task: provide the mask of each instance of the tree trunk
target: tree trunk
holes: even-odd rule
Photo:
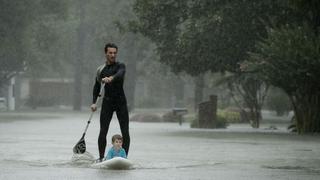
[[[199,103],[203,100],[203,96],[204,82],[204,76],[205,75],[201,74],[196,77],[195,78],[195,96],[194,100],[195,106],[194,104],[195,110],[196,111],[197,111]]]
[[[175,76],[175,81],[174,85],[175,91],[174,89],[175,102],[174,106],[177,107],[183,107],[184,105],[183,101],[184,99],[184,81],[180,78],[182,77],[177,76],[176,78]]]
[[[320,94],[319,92],[315,94],[300,94],[291,96],[290,98],[292,102],[294,109],[297,131],[299,134],[310,133],[319,133],[320,131]]]
[[[261,107],[260,109],[259,104],[254,104],[254,108],[253,106],[250,111],[251,121],[252,121],[251,124],[253,128],[259,128],[260,126],[260,122],[262,118],[261,111]]]
[[[77,33],[78,38],[78,42],[76,50],[76,57],[74,77],[74,90],[73,105],[73,109],[79,111],[81,110],[82,102],[82,88],[83,72],[84,67],[83,69],[84,50],[85,34],[85,26],[84,21],[85,13],[84,6],[84,2],[85,1],[81,0],[79,2],[80,22]]]
[[[246,107],[250,108],[249,109],[249,121],[252,127],[255,128],[259,128],[260,126],[260,122],[262,118],[261,112],[261,108],[267,93],[268,89],[268,85],[254,78],[248,78],[241,81],[240,81],[239,85],[234,85],[236,86],[235,90],[236,89],[242,97],[245,103]]]

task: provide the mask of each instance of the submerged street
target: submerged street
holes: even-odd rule
[[[298,135],[288,133],[285,127],[280,126],[276,129],[267,129],[263,126],[259,129],[253,129],[246,124],[230,125],[227,129],[209,130],[191,129],[187,122],[180,126],[175,123],[152,123],[130,122],[130,128],[131,142],[129,158],[135,164],[132,170],[111,170],[90,168],[91,161],[76,162],[72,161],[73,154],[72,149],[81,136],[89,116],[89,112],[74,113],[66,112],[36,113],[29,112],[25,113],[0,113],[0,180],[69,179],[85,180],[90,179],[133,179],[137,180],[164,179],[199,179],[203,180],[220,179],[263,179],[288,179],[292,180],[311,179],[320,179],[320,140],[319,135]],[[97,140],[99,130],[98,115],[96,112],[89,127],[86,137],[87,151],[95,157],[98,155]],[[108,134],[107,148],[110,148],[110,140],[112,135],[119,132],[119,127],[115,114]]]

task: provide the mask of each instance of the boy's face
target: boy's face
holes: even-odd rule
[[[118,139],[116,139],[113,143],[114,148],[118,150],[121,148],[122,148],[122,140]]]

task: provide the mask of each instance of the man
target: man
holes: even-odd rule
[[[102,107],[100,115],[100,131],[98,139],[99,155],[97,162],[101,162],[104,157],[107,142],[106,138],[108,131],[110,122],[115,111],[118,119],[121,131],[123,138],[123,147],[128,155],[129,148],[130,144],[129,127],[129,118],[126,97],[124,92],[123,87],[125,72],[125,65],[122,63],[116,62],[116,56],[118,51],[118,47],[113,43],[109,43],[105,45],[105,49],[106,60],[105,64],[99,67],[97,71],[96,81],[94,85],[93,92],[93,103],[91,106],[91,111],[96,111],[97,109],[96,101],[101,87],[101,83],[105,83],[104,89],[105,93],[103,98]]]

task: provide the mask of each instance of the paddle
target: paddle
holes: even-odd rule
[[[94,113],[94,111],[92,111],[88,121],[84,132],[81,138],[80,139],[73,148],[73,152],[76,154],[82,154],[86,151],[86,147],[85,138],[84,140],[85,135],[90,123]],[[96,105],[99,100],[102,94],[102,91],[104,87],[104,84],[102,84],[101,87],[99,94],[95,103]]]

